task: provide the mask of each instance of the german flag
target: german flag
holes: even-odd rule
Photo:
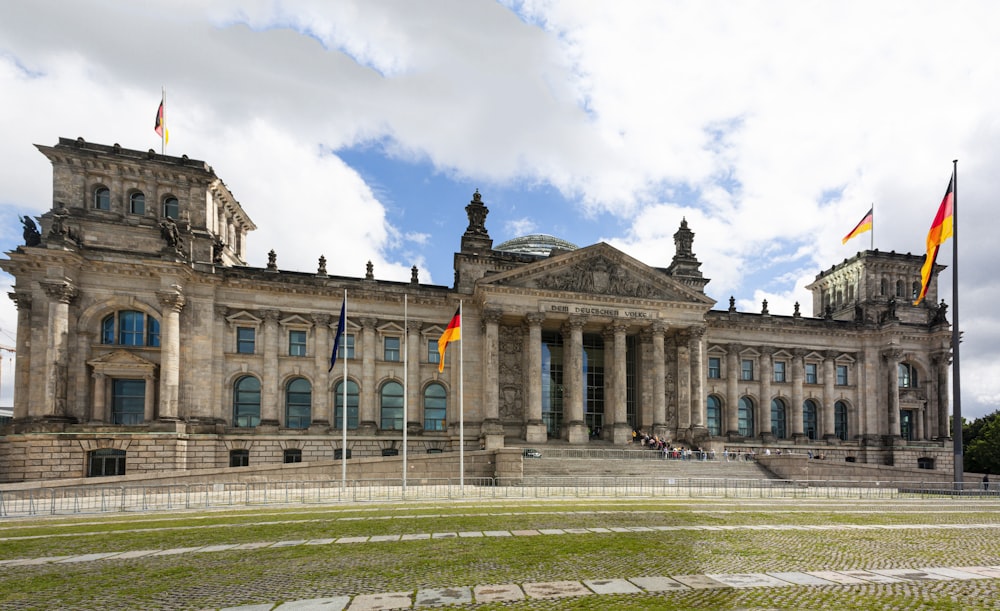
[[[927,255],[921,270],[922,288],[913,305],[919,305],[926,295],[938,252],[941,245],[945,240],[953,235],[953,216],[955,175],[954,171],[945,194],[930,228],[927,238]]]
[[[439,361],[439,373],[444,371],[445,354],[448,343],[461,339],[461,305],[452,318],[438,341],[438,351],[440,356]]]
[[[872,230],[873,224],[873,207],[872,207],[854,229],[845,236],[842,240],[842,244],[844,244],[851,239],[864,232]]]

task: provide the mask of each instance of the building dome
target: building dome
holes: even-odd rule
[[[578,249],[577,245],[553,236],[545,234],[534,234],[511,239],[502,243],[494,248],[495,250],[512,253],[547,256],[554,250],[570,251]]]

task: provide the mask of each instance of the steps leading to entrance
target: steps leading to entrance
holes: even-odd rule
[[[711,460],[679,460],[650,457],[641,458],[614,456],[615,450],[608,451],[609,457],[564,457],[561,452],[543,449],[541,458],[523,458],[523,477],[661,477],[694,478],[747,479],[774,479],[774,475],[755,462],[719,459]]]

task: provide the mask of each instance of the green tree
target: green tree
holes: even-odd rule
[[[965,471],[1000,474],[1000,412],[995,412],[963,426],[963,443],[964,467]]]

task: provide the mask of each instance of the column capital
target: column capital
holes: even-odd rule
[[[882,355],[886,360],[893,361],[897,362],[903,358],[904,352],[902,349],[893,347],[882,351]]]
[[[378,319],[374,317],[361,317],[357,319],[362,328],[366,330],[373,330],[377,325]]]
[[[760,353],[762,357],[771,357],[776,350],[775,347],[771,346],[759,346],[757,349],[759,353]]]
[[[801,348],[796,348],[791,351],[794,359],[797,362],[801,362],[803,359],[809,352],[808,350]]]
[[[583,315],[571,315],[566,321],[563,326],[564,331],[581,330],[585,325],[587,321],[587,317]]]
[[[228,306],[223,305],[219,304],[214,304],[214,312],[218,317],[226,318],[229,314],[229,310]]]
[[[546,315],[542,312],[530,312],[525,315],[525,320],[528,326],[539,326],[546,320]]]
[[[743,349],[743,345],[736,343],[730,343],[725,346],[728,353],[738,356]]]
[[[494,306],[487,306],[482,309],[481,318],[483,324],[498,324],[503,314],[503,310],[501,308]]]
[[[950,349],[931,353],[931,359],[933,364],[940,367],[942,366],[946,367],[950,365],[952,360],[951,352]]]
[[[321,327],[329,325],[333,319],[333,316],[327,313],[310,313],[310,318],[314,324]]]
[[[832,361],[835,360],[839,355],[840,357],[840,352],[835,350],[827,350],[823,352],[824,359]]]
[[[17,309],[30,310],[32,303],[32,298],[31,294],[25,291],[13,291],[8,293],[8,297],[14,302]]]
[[[274,323],[278,321],[280,317],[280,311],[275,309],[261,309],[260,314],[261,318],[263,318],[265,322]]]
[[[687,328],[688,337],[693,340],[699,340],[705,335],[707,331],[707,327],[704,325],[694,325]]]
[[[413,333],[419,333],[422,329],[424,324],[423,321],[415,320],[408,320],[406,324],[406,331]]]
[[[50,300],[54,300],[67,304],[71,303],[78,293],[76,286],[67,279],[62,280],[43,280],[39,283]]]
[[[159,302],[166,309],[178,312],[183,308],[186,302],[186,298],[180,291],[174,290],[169,290],[167,291],[157,291],[156,295]]]

